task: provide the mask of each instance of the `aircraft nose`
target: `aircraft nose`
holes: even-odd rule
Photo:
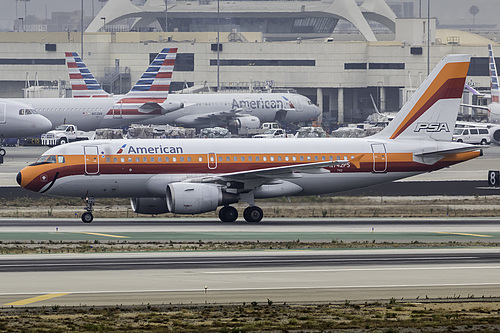
[[[48,119],[46,117],[39,115],[42,117],[38,120],[37,125],[41,131],[46,132],[51,130],[52,128],[52,122]]]
[[[22,176],[21,172],[18,172],[17,176],[16,177],[16,181],[20,186],[22,182]]]

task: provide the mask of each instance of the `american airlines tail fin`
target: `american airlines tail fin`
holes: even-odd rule
[[[490,82],[491,88],[491,95],[492,103],[500,103],[500,94],[498,78],[495,60],[493,52],[492,45],[490,44],[488,45],[489,61],[489,68],[491,83]]]
[[[77,98],[86,97],[109,97],[110,95],[102,89],[102,88],[80,57],[76,52],[65,52],[66,62],[68,68],[73,97]]]
[[[451,141],[457,117],[471,56],[467,55],[448,55],[441,60],[426,79],[384,130],[373,136],[373,138],[394,139],[407,139],[426,140]]]
[[[142,76],[134,86],[124,97],[123,102],[129,102],[128,98],[135,100],[145,98],[150,99],[161,99],[163,100],[167,98],[170,86],[174,66],[177,53],[177,48],[164,48],[156,57]]]

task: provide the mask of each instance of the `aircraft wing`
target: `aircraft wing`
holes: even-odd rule
[[[324,168],[347,163],[352,163],[357,167],[359,167],[360,156],[354,160],[343,160],[327,161],[308,163],[278,167],[274,167],[229,173],[191,179],[186,180],[189,182],[206,183],[214,183],[224,185],[230,184],[229,187],[234,187],[244,189],[254,188],[263,184],[271,182],[278,179],[280,180],[294,178],[298,178],[302,177],[301,173],[329,173],[330,171]]]
[[[236,109],[213,112],[200,115],[196,116],[194,120],[217,120],[221,121],[226,120],[229,118],[233,118],[238,112],[242,111],[241,107]]]
[[[460,105],[466,107],[474,108],[479,109],[487,110],[489,109],[488,106],[473,105],[469,104],[465,104],[461,103]]]

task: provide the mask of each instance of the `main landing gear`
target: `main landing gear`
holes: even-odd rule
[[[85,208],[86,212],[83,213],[81,217],[82,221],[85,223],[91,223],[93,220],[93,215],[92,213],[94,209],[93,208],[93,207],[95,203],[95,198],[93,197],[88,197],[86,198],[85,199],[86,206]]]
[[[261,208],[257,206],[248,206],[244,211],[243,215],[244,219],[248,222],[260,222],[263,217],[263,212]],[[238,217],[238,212],[235,207],[229,206],[223,206],[219,211],[219,217],[222,222],[234,222]]]

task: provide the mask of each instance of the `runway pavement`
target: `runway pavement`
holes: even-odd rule
[[[183,304],[265,302],[269,299],[276,303],[283,302],[335,302],[347,300],[375,300],[392,298],[410,300],[429,298],[492,297],[500,295],[500,277],[499,249],[479,249],[433,250],[314,251],[254,252],[179,253],[79,255],[29,256],[11,256],[0,260],[2,287],[0,303],[6,306],[98,305],[133,304]]]

